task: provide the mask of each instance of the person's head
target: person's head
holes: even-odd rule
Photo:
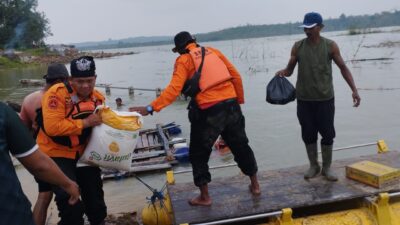
[[[46,75],[43,76],[43,79],[45,79],[47,85],[52,85],[56,83],[63,82],[67,80],[69,76],[69,73],[65,65],[63,64],[57,63],[53,63],[48,66]]]
[[[316,36],[314,35],[319,35],[319,33],[324,26],[322,17],[319,13],[315,12],[310,12],[306,14],[305,14],[304,18],[303,23],[300,27],[302,27],[304,30],[305,34],[309,37]]]
[[[122,106],[122,99],[119,97],[115,99],[116,103],[116,104],[118,107]]]
[[[78,96],[85,98],[89,97],[94,89],[96,78],[96,74],[95,69],[96,71],[95,63],[93,57],[89,56],[83,56],[72,60],[70,64],[71,76],[71,84],[74,90],[77,92]]]
[[[182,54],[187,53],[186,46],[191,43],[196,43],[196,39],[188,32],[186,31],[182,31],[175,35],[174,40],[175,46],[172,50],[174,53],[179,52],[177,53]]]

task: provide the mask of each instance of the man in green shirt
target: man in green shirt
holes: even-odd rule
[[[70,195],[69,204],[75,204],[79,198],[79,188],[77,184],[68,178],[50,158],[39,150],[37,144],[28,130],[22,123],[16,113],[2,102],[0,102],[0,178],[1,182],[0,201],[0,225],[35,225],[32,215],[30,202],[24,194],[11,160],[10,153],[15,156],[28,171],[40,179],[58,186],[64,190]]]
[[[303,27],[307,38],[296,42],[292,48],[289,62],[286,68],[277,72],[276,75],[281,76],[290,76],[298,62],[298,77],[296,85],[297,109],[297,115],[301,126],[302,138],[305,144],[310,164],[309,170],[305,173],[304,178],[307,179],[317,176],[320,172],[328,181],[337,181],[337,177],[330,168],[332,159],[333,140],[335,136],[334,119],[335,106],[334,103],[334,92],[332,80],[332,59],[339,68],[343,77],[351,89],[354,107],[358,107],[361,100],[356,87],[351,73],[342,59],[338,45],[333,41],[320,36],[320,32],[324,26],[322,18],[320,14],[315,12],[310,12],[305,15],[302,27]],[[317,145],[318,133],[321,135],[322,171],[318,161],[318,149]]]

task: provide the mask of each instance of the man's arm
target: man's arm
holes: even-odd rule
[[[177,58],[174,66],[174,70],[170,82],[166,88],[162,92],[160,96],[151,102],[150,106],[152,106],[153,110],[157,112],[174,102],[178,96],[179,96],[188,77],[189,72],[186,68],[184,64],[185,59],[182,59],[182,56]],[[137,106],[135,107],[129,107],[129,111],[133,112],[137,112],[144,116],[148,115],[149,113],[146,106]],[[185,56],[188,57],[190,56]]]
[[[28,130],[22,123],[18,116],[10,108],[6,107],[5,119],[6,123],[6,138],[8,147],[11,153],[33,174],[43,180],[59,186],[64,189],[67,193],[71,195],[70,202],[72,205],[79,199],[79,190],[77,185],[73,181],[66,177],[54,162],[46,155],[40,151]]]
[[[281,70],[277,72],[276,73],[277,76],[283,76],[287,77],[291,75],[292,75],[293,72],[298,60],[297,57],[297,49],[294,44],[291,51],[291,55],[288,63],[286,68]]]
[[[335,63],[339,68],[343,77],[351,89],[352,91],[352,95],[354,106],[355,107],[359,107],[360,103],[361,100],[356,87],[353,77],[350,71],[346,65],[342,57],[341,56],[340,51],[338,45],[334,42],[333,41],[331,50],[332,52],[332,58]]]
[[[69,202],[72,206],[74,204],[78,201],[80,193],[78,185],[67,177],[59,168],[54,162],[53,160],[39,150],[37,150],[27,156],[18,158],[18,159],[29,172],[40,179],[47,182],[58,186],[66,191],[70,196]]]

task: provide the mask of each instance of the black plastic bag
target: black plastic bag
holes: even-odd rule
[[[266,101],[272,104],[276,104],[283,105],[295,100],[296,96],[295,88],[294,87],[285,77],[275,76],[274,76],[268,84],[266,90],[267,94],[266,99]]]

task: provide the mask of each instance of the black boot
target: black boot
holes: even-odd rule
[[[318,153],[317,144],[315,143],[311,144],[306,145],[306,148],[309,161],[310,165],[310,167],[306,173],[304,175],[304,179],[309,179],[314,177],[318,175],[319,174],[321,169],[319,164],[318,161]]]
[[[323,159],[322,168],[322,175],[329,181],[337,181],[338,179],[334,172],[330,169],[332,160],[332,152],[333,146],[331,145],[321,145],[322,159]]]

